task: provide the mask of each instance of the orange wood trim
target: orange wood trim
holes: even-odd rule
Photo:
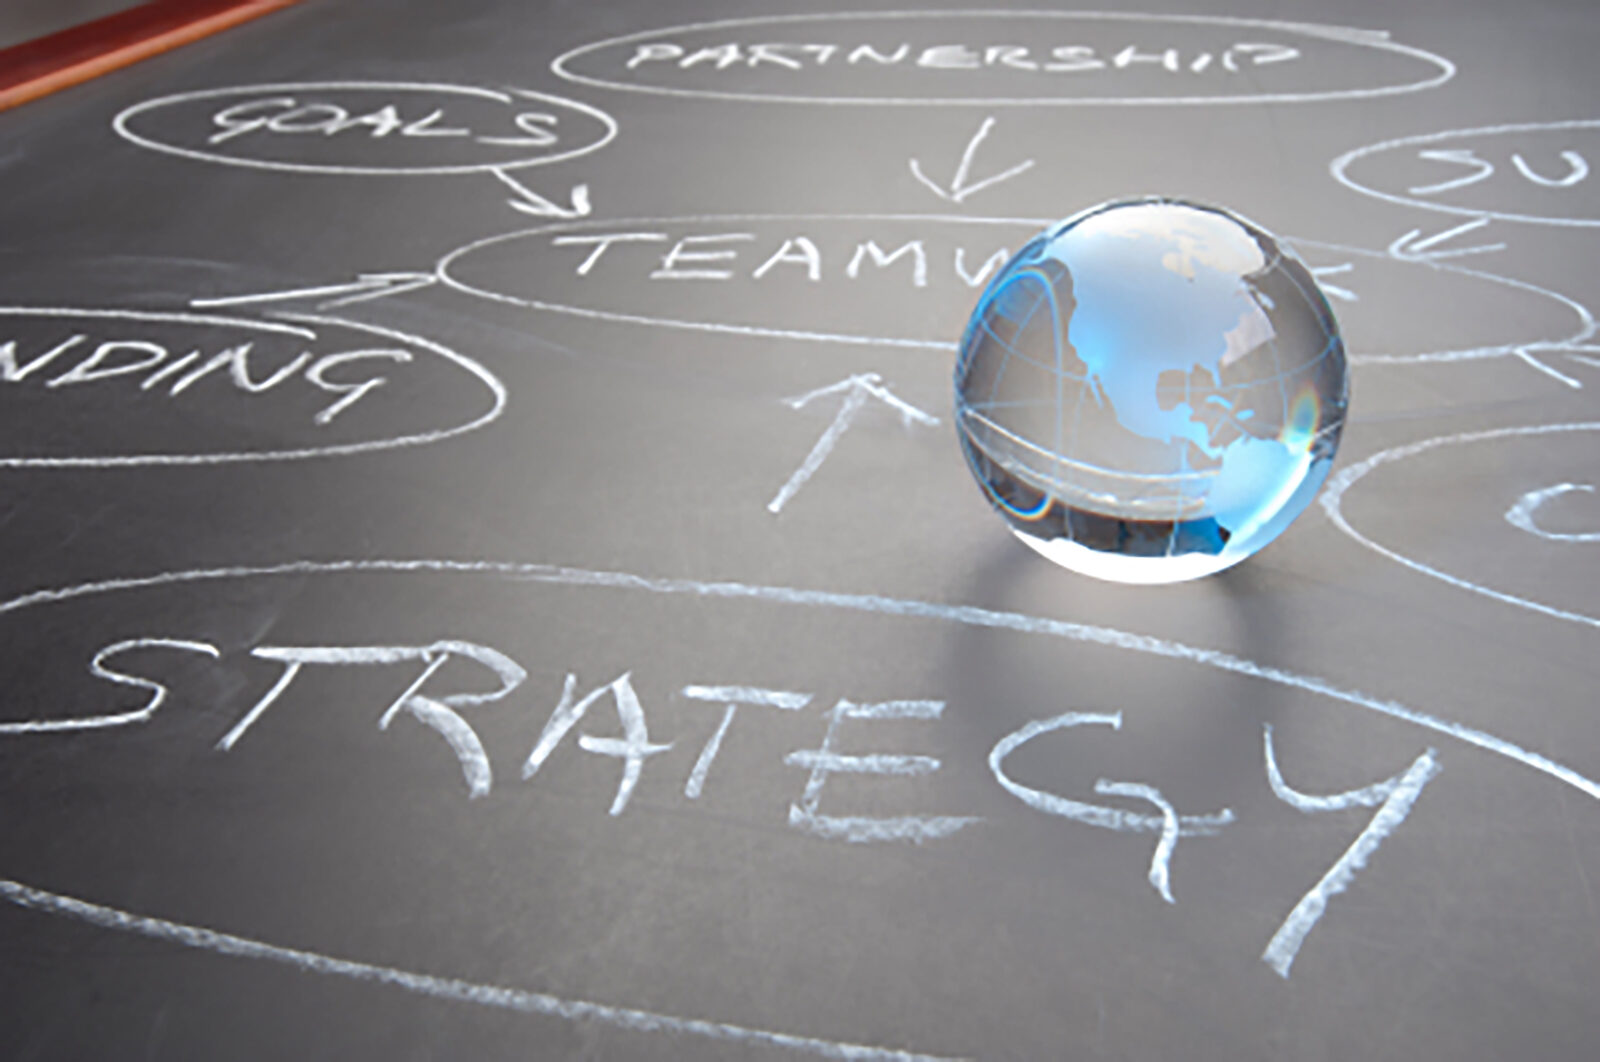
[[[149,3],[0,52],[0,110],[8,109],[202,38],[295,3],[300,0],[157,0]]]

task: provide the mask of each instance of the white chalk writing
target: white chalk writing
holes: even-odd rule
[[[822,791],[830,774],[845,773],[914,777],[938,770],[941,761],[931,756],[892,754],[849,755],[838,752],[838,732],[844,720],[929,720],[939,718],[945,706],[942,701],[916,700],[858,704],[841,698],[827,714],[828,726],[820,748],[795,751],[785,757],[784,763],[811,771],[801,799],[789,808],[789,825],[821,837],[857,843],[904,841],[919,843],[945,837],[979,820],[969,816],[910,815],[889,817],[824,815],[818,811]]]
[[[800,710],[812,701],[813,694],[746,687],[689,685],[682,689],[683,695],[692,699],[722,703],[725,707],[720,722],[697,758],[684,790],[684,795],[690,799],[698,799],[702,793],[707,776],[740,705],[766,706],[791,711]]]
[[[1563,483],[1551,487],[1528,492],[1521,496],[1505,514],[1505,519],[1513,526],[1544,539],[1559,542],[1600,542],[1600,532],[1557,532],[1547,530],[1537,525],[1533,518],[1536,511],[1550,500],[1571,493],[1593,494],[1596,487],[1586,484]]]
[[[852,376],[834,384],[782,400],[792,409],[799,410],[815,399],[840,393],[844,393],[844,400],[835,416],[801,464],[782,486],[766,507],[772,514],[778,514],[822,465],[869,398],[876,399],[899,413],[904,426],[908,428],[914,423],[931,426],[939,424],[937,418],[905,402],[882,385],[880,376],[874,372]]]
[[[1327,797],[1308,796],[1289,787],[1280,773],[1274,754],[1271,725],[1265,725],[1263,735],[1267,776],[1274,794],[1292,807],[1307,813],[1336,811],[1358,806],[1378,806],[1378,811],[1344,853],[1293,908],[1263,952],[1262,960],[1285,979],[1307,935],[1322,917],[1331,898],[1347,889],[1381,845],[1407,818],[1424,787],[1440,772],[1435,751],[1429,748],[1402,773],[1377,784]]]
[[[563,738],[583,717],[591,705],[607,694],[611,695],[623,733],[623,738],[598,738],[588,734],[579,735],[579,748],[592,753],[614,757],[623,761],[623,773],[609,813],[615,817],[624,811],[637,784],[646,758],[667,751],[672,744],[651,744],[642,707],[631,683],[631,673],[624,673],[610,683],[596,688],[575,702],[576,675],[568,673],[560,700],[522,770],[523,779],[533,778]]]

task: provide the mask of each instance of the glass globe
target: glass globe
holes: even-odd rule
[[[979,300],[962,339],[955,374],[956,427],[971,470],[998,512],[1025,543],[1059,565],[1098,578],[1131,583],[1164,583],[1200,577],[1238,563],[1272,541],[1307,507],[1329,471],[1339,440],[1348,398],[1345,354],[1335,317],[1307,267],[1268,232],[1224,209],[1168,199],[1150,198],[1104,204],[1075,215],[1034,238],[994,277]]]

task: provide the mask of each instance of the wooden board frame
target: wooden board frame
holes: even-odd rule
[[[121,12],[0,51],[0,110],[12,108],[299,2],[295,0],[153,0]]]

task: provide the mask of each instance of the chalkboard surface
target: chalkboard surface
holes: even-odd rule
[[[701,4],[321,1],[317,1],[0,116],[0,665],[1,1041],[9,1058],[1587,1059],[1600,1035],[1600,717],[1594,710],[1600,589],[1594,268],[1600,192],[1594,9],[1583,3],[1160,3],[1122,12]],[[1322,501],[1258,557],[1220,576],[1161,589],[1098,584],[1046,565],[1011,537],[966,472],[949,420],[953,345],[985,279],[1041,225],[1106,199],[1152,192],[1226,205],[1283,236],[1314,270],[1340,317],[1352,357],[1352,419]]]

